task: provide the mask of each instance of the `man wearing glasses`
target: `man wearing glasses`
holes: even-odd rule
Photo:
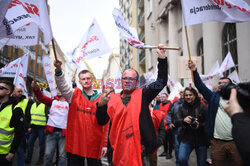
[[[111,129],[110,130],[109,139],[113,153],[113,158],[112,160],[114,165],[118,165],[139,166],[144,165],[149,162],[145,159],[148,155],[153,153],[163,142],[164,138],[158,137],[156,135],[149,109],[149,104],[165,86],[167,83],[168,65],[165,51],[160,44],[157,50],[158,58],[158,79],[145,88],[136,88],[138,81],[139,75],[135,69],[129,69],[125,70],[122,75],[122,87],[123,91],[120,93],[112,95],[109,92],[103,93],[101,98],[97,104],[98,106],[96,114],[99,125],[105,125],[110,120]]]
[[[12,94],[12,93],[14,89],[14,85],[9,81],[1,78],[0,81],[0,165],[9,166],[13,165],[12,164],[12,160],[17,149],[24,135],[24,115],[22,109],[19,107],[14,108],[16,102],[15,98],[9,96]]]

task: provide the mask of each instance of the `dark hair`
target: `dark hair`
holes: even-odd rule
[[[136,75],[137,82],[139,79],[139,74],[136,70],[132,68],[130,68],[126,69],[124,72],[123,70],[122,76],[123,74],[126,70],[131,70],[135,71],[135,72],[137,76]]]
[[[195,102],[198,100],[200,100],[198,96],[198,92],[192,87],[186,87],[184,91],[184,97],[185,99],[185,95],[186,91],[190,91],[193,95],[194,93],[194,95],[196,98],[195,97]]]
[[[221,77],[220,80],[224,79],[228,79],[231,84],[232,82],[232,80],[228,77]]]
[[[81,74],[83,74],[90,73],[92,77],[92,73],[88,70],[85,69],[85,70],[80,71],[78,75],[79,78]]]
[[[0,83],[2,83],[6,84],[11,92],[12,93],[13,92],[15,87],[11,81],[7,79],[3,78],[1,78],[0,81]]]

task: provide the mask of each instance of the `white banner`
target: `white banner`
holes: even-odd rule
[[[51,41],[52,37],[52,33],[51,28],[48,12],[47,5],[47,1],[45,0],[13,0],[11,3],[5,16],[12,29],[14,33],[14,36],[10,36],[1,40],[0,41],[0,48],[4,46],[5,45],[18,45],[23,46],[36,45],[38,41],[38,29],[40,28],[43,33],[44,41],[45,44],[47,44]]]
[[[6,13],[11,2],[11,0],[0,0],[0,8],[1,6],[0,15],[0,39],[4,37],[10,36],[13,33],[11,28],[9,24],[7,19],[5,17]]]
[[[6,64],[5,66],[0,69],[0,77],[14,77],[16,76],[16,72],[18,68],[19,64],[21,60],[21,58],[19,58],[15,60],[10,62],[11,63]]]
[[[96,20],[94,19],[88,30],[85,34],[80,43],[74,50],[72,53],[72,57],[73,63],[80,67],[83,60],[86,60],[91,59],[98,56],[106,54],[111,52],[110,48],[99,26]]]
[[[182,8],[184,19],[184,21],[186,26],[191,25],[212,21],[225,22],[243,22],[250,21],[250,6],[243,0],[181,0]]]
[[[221,78],[222,76],[223,78],[223,72],[224,72],[235,66],[235,64],[233,60],[230,52],[228,52],[227,56],[226,56],[221,65],[219,70]]]
[[[50,88],[51,93],[53,97],[57,96],[56,84],[53,76],[52,69],[50,63],[50,57],[47,55],[43,55],[42,62],[43,62],[43,66],[47,81]]]
[[[227,77],[231,79],[234,84],[239,84],[240,82],[240,80],[238,75],[236,71],[235,70]]]
[[[4,67],[0,69],[0,77],[16,77],[16,73],[18,69],[19,65],[22,65],[23,71],[22,73],[24,77],[27,77],[28,62],[29,58],[28,54],[26,54],[21,57],[13,61],[12,61],[4,66]]]
[[[26,53],[26,55],[22,56],[20,61],[18,65],[18,68],[16,72],[15,78],[13,83],[14,85],[22,88],[23,92],[23,93],[26,97],[27,98],[28,98],[28,94],[25,81],[25,75],[27,75],[27,71],[28,65],[29,57]]]
[[[138,38],[134,35],[135,33],[131,31],[131,29],[124,19],[120,11],[116,8],[115,7],[112,13],[115,21],[116,27],[117,25],[118,30],[123,38],[132,46],[136,48],[143,49],[147,48],[151,48],[154,46],[151,46],[147,45],[142,42],[138,40]]]

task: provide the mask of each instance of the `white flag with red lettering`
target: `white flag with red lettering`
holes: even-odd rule
[[[18,86],[22,88],[23,89],[23,93],[28,99],[28,94],[26,86],[25,75],[27,75],[27,71],[28,65],[29,57],[26,53],[26,55],[22,56],[20,61],[18,65],[18,68],[16,72],[15,78],[13,84],[16,86]]]
[[[227,77],[231,79],[234,84],[239,84],[240,82],[240,80],[238,75],[236,71],[235,70]]]
[[[186,26],[212,21],[225,22],[245,22],[250,21],[250,7],[246,1],[242,0],[181,0],[183,14],[184,16],[184,21]]]
[[[14,77],[16,76],[16,72],[18,68],[18,66],[21,60],[21,58],[19,58],[15,60],[10,62],[11,63],[6,64],[5,66],[0,69],[0,77]]]
[[[153,46],[151,46],[147,45],[140,41],[138,39],[135,35],[135,34],[131,29],[130,27],[124,19],[120,11],[116,8],[115,7],[112,13],[115,21],[116,27],[117,25],[118,30],[123,38],[132,46],[136,48],[142,49],[149,48],[153,48]]]
[[[57,96],[56,84],[53,76],[52,69],[50,63],[50,57],[47,55],[43,55],[42,59],[43,65],[44,70],[46,77],[51,93],[53,97],[56,96]]]
[[[235,64],[233,60],[230,52],[228,52],[227,56],[226,56],[221,65],[219,70],[221,78],[223,76],[223,72],[224,72],[235,66]]]
[[[88,30],[85,34],[80,43],[73,51],[71,55],[71,57],[73,61],[73,63],[79,67],[82,65],[83,60],[86,60],[91,59],[95,57],[103,55],[111,52],[109,45],[106,40],[96,20],[97,19],[94,19]]]
[[[7,37],[0,40],[0,48],[1,48],[5,45],[13,45],[26,46],[35,45],[38,43],[39,29],[43,32],[43,35],[44,43],[47,44],[51,41],[52,37],[52,33],[51,28],[50,21],[48,13],[47,5],[47,1],[45,0],[12,0],[12,1],[5,16],[13,31],[14,35],[10,35]]]

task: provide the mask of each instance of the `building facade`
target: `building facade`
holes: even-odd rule
[[[201,56],[202,62],[202,70],[201,74],[208,74],[217,60],[221,63],[230,50],[232,56],[241,81],[248,81],[250,78],[250,73],[247,66],[250,59],[249,53],[250,49],[250,22],[240,23],[207,22],[206,23],[188,26],[187,29],[189,40],[191,56]],[[151,45],[157,45],[161,43],[167,46],[180,47],[181,51],[175,51],[171,50],[167,51],[169,63],[169,74],[174,81],[179,81],[185,84],[188,80],[178,77],[178,65],[188,65],[186,64],[178,64],[178,57],[183,56],[188,56],[188,52],[186,38],[185,29],[181,5],[181,0],[141,0],[137,0],[138,8],[138,12],[144,5],[144,14],[138,13],[137,16],[137,20],[144,19],[144,29],[145,43]],[[140,61],[140,66],[145,65],[143,70],[139,70],[141,75],[145,72],[153,71],[156,66],[157,58],[155,50],[146,50],[145,55]],[[144,37],[140,37],[144,35],[139,35],[139,40],[143,41]],[[227,75],[234,70],[234,69],[224,74]],[[250,4],[250,0],[244,0],[247,2]]]

